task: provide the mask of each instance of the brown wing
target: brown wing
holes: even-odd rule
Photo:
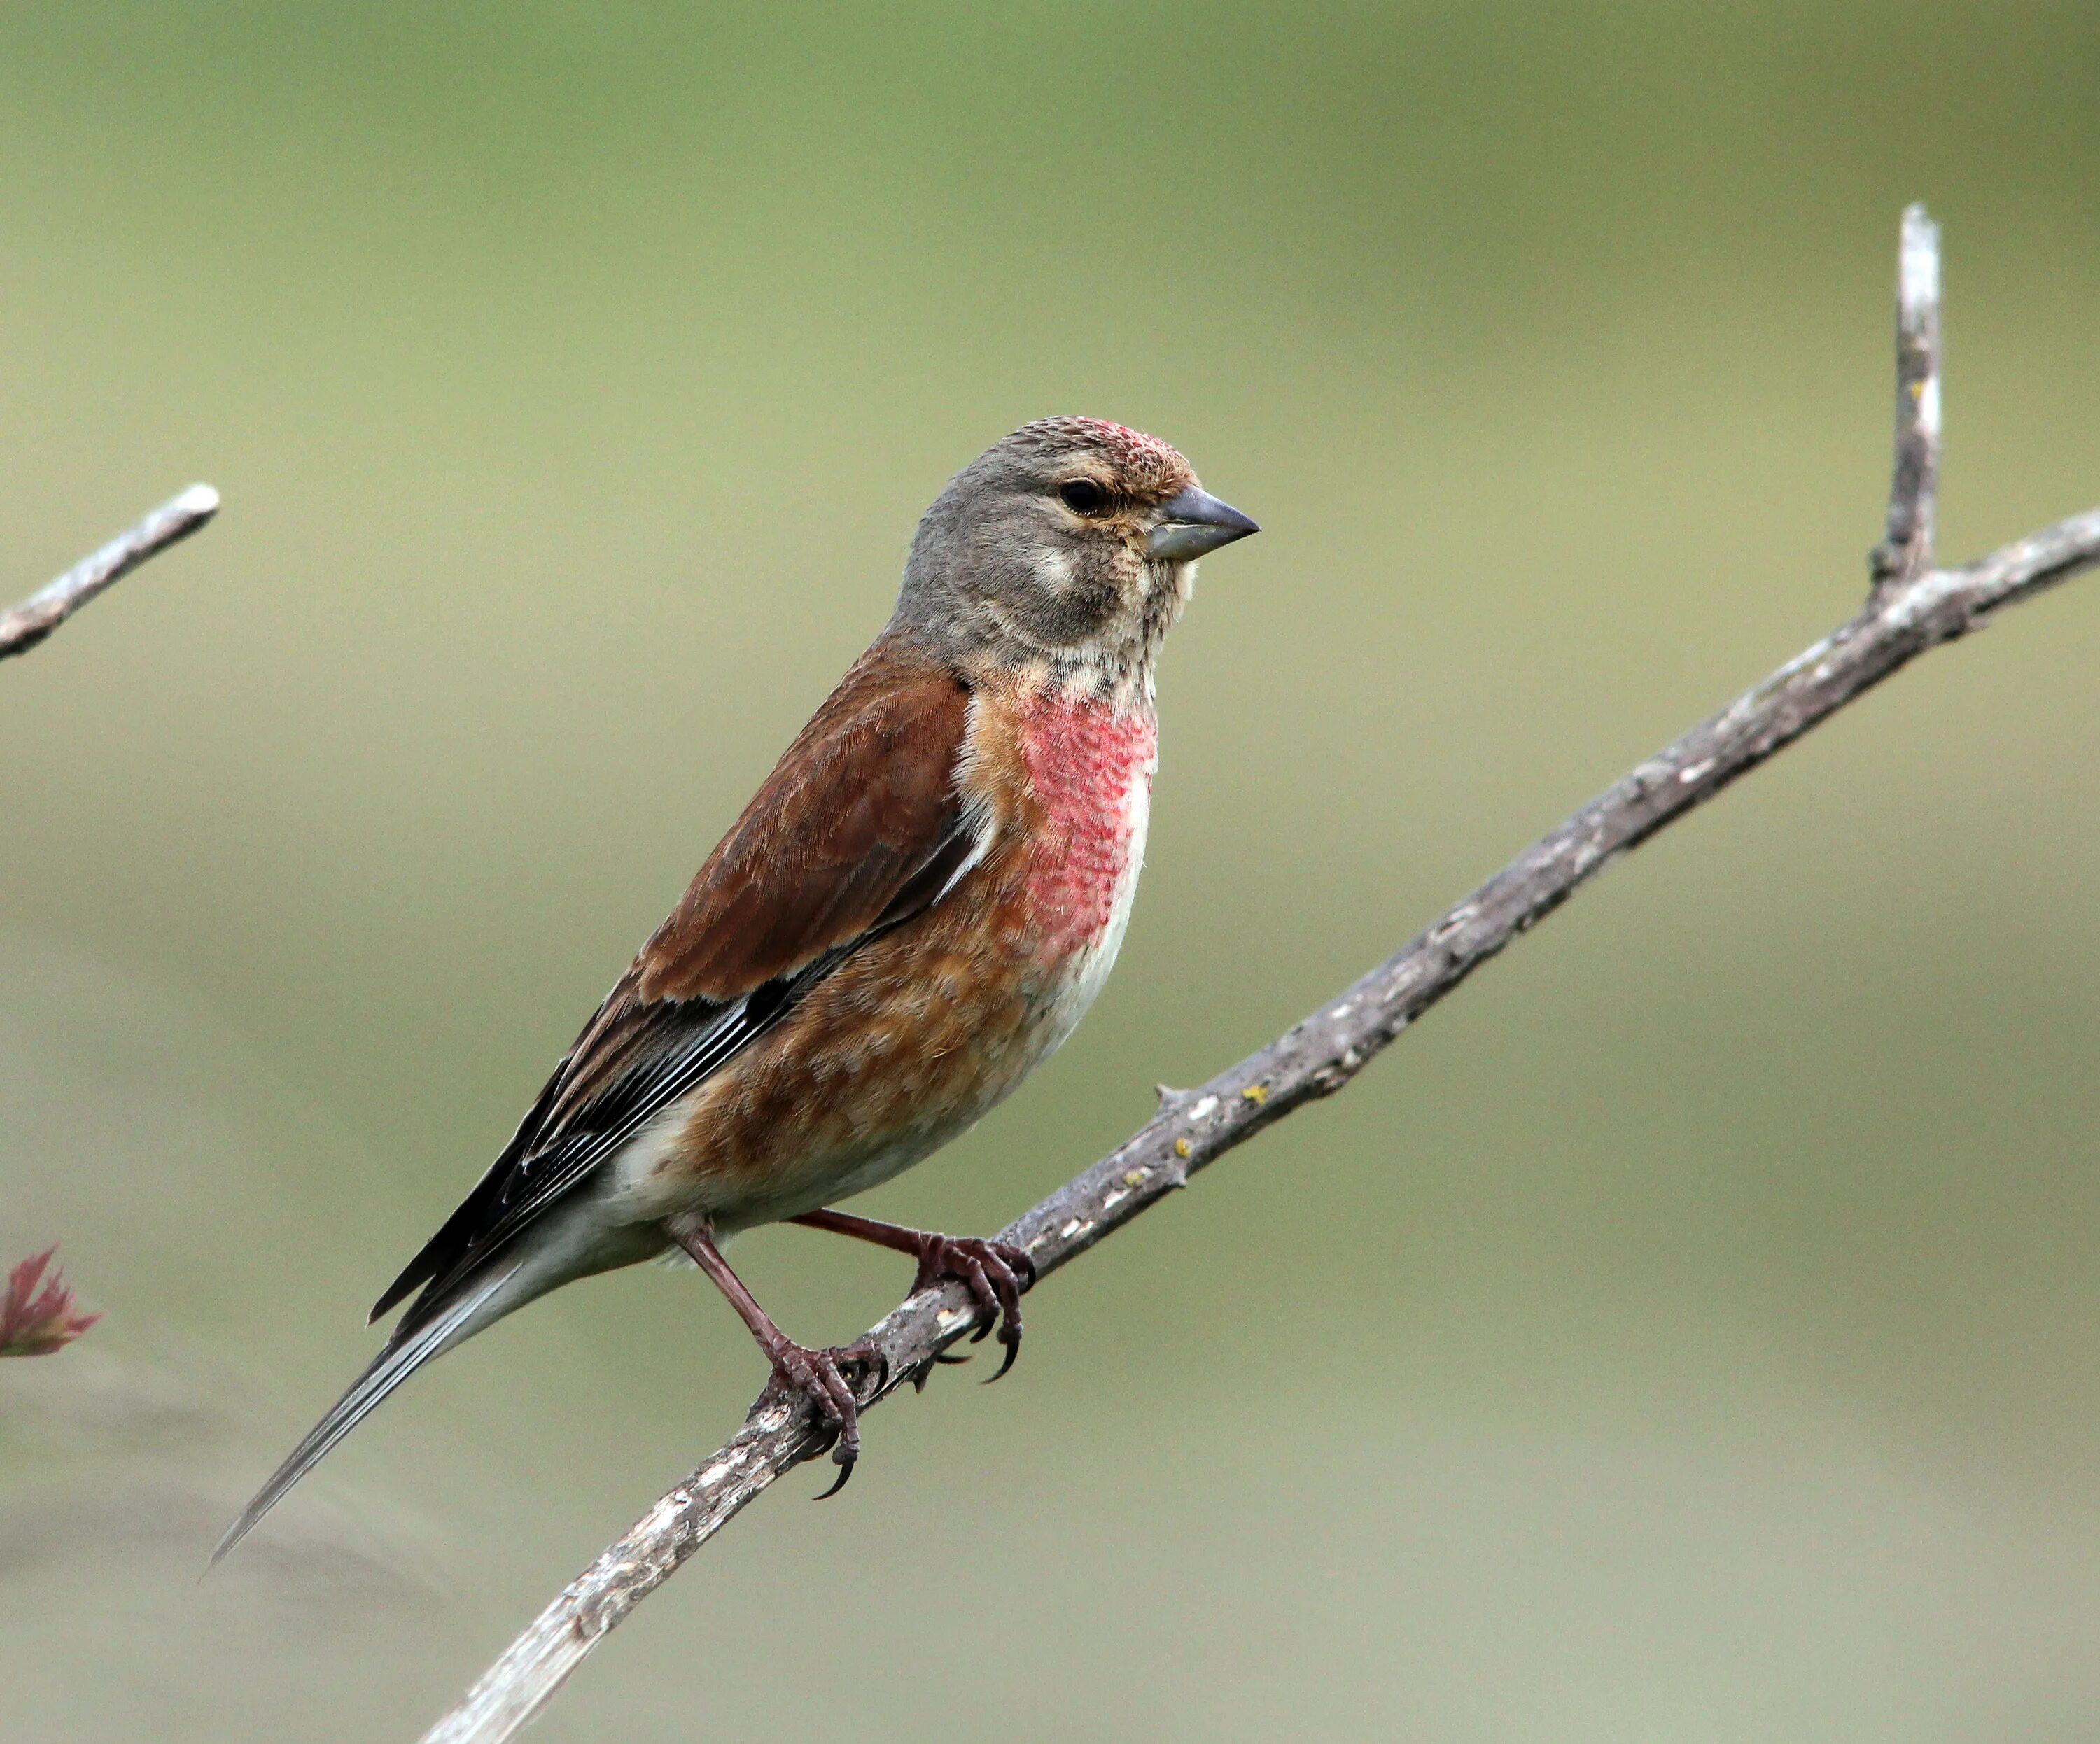
[[[570,1050],[495,1165],[374,1306],[375,1319],[421,1285],[426,1288],[402,1326],[426,1317],[468,1275],[613,1155],[650,1120],[782,1020],[810,987],[865,942],[922,914],[968,870],[978,846],[956,786],[957,765],[968,723],[968,690],[955,675],[899,663],[871,650],[811,720]]]

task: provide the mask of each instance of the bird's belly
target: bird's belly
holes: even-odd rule
[[[782,1026],[691,1093],[620,1161],[620,1197],[631,1215],[658,1220],[700,1218],[723,1233],[799,1214],[880,1185],[960,1135],[1004,1098],[1072,1032],[1105,984],[1125,933],[1142,861],[1156,743],[1148,716],[1136,727],[1074,734],[1064,722],[1034,746],[1023,737],[1041,820],[918,922],[867,946],[818,984]]]
[[[960,1134],[1011,1090],[1054,1044],[1057,1011],[1038,996],[1031,964],[981,939],[942,937],[954,928],[907,929],[868,948],[822,981],[779,1028],[690,1094],[657,1130],[655,1143],[621,1158],[622,1196],[630,1214],[659,1220],[700,1218],[723,1233],[796,1215],[879,1185]]]

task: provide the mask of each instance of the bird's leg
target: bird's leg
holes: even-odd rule
[[[840,1468],[836,1480],[819,1500],[836,1495],[849,1479],[860,1451],[858,1418],[860,1403],[854,1380],[871,1373],[878,1389],[887,1381],[888,1360],[872,1341],[817,1350],[797,1345],[782,1332],[732,1270],[710,1235],[673,1231],[674,1238],[729,1300],[771,1363],[774,1372],[762,1397],[799,1395],[810,1402],[833,1433],[832,1460]]]
[[[1006,1353],[999,1368],[990,1379],[997,1380],[1012,1366],[1023,1336],[1019,1297],[1036,1281],[1035,1263],[1023,1250],[1012,1244],[976,1238],[956,1238],[831,1210],[818,1210],[788,1220],[796,1223],[839,1233],[915,1256],[919,1263],[913,1294],[951,1278],[964,1284],[986,1316],[972,1340],[979,1342],[996,1327]]]

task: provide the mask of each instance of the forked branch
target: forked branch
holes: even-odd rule
[[[1957,570],[1932,570],[1930,546],[1938,452],[1938,235],[1921,207],[1905,214],[1899,297],[1897,454],[1886,538],[1876,552],[1873,597],[1855,618],[1648,760],[1533,846],[1399,951],[1277,1040],[1193,1091],[1162,1091],[1161,1109],[1132,1138],[1008,1226],[1001,1236],[1028,1249],[1042,1275],[1058,1269],[1177,1189],[1211,1162],[1302,1104],[1339,1090],[1408,1025],[1613,861],[1723,788],[1927,650],[1980,628],[1992,615],[2100,560],[2100,508],[2068,519]],[[592,1647],[698,1548],[788,1469],[822,1450],[821,1437],[805,1411],[756,1408],[740,1430],[600,1557],[533,1622],[423,1744],[493,1744],[512,1737],[549,1701]],[[915,1295],[873,1329],[894,1378],[885,1391],[926,1374],[933,1358],[973,1328],[978,1316],[960,1285]]]

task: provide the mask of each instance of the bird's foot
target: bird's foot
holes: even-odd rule
[[[991,1240],[926,1234],[919,1246],[919,1270],[912,1288],[915,1294],[949,1279],[962,1281],[986,1316],[970,1341],[980,1342],[996,1328],[999,1342],[1006,1348],[999,1368],[987,1380],[996,1381],[1012,1367],[1020,1349],[1023,1329],[1019,1297],[1036,1282],[1036,1267],[1026,1253],[1014,1244]]]
[[[858,1420],[863,1385],[872,1397],[889,1380],[889,1359],[872,1340],[863,1340],[846,1346],[814,1350],[784,1340],[770,1350],[774,1372],[754,1410],[774,1403],[805,1401],[816,1412],[820,1425],[827,1430],[832,1460],[840,1469],[834,1482],[817,1500],[834,1496],[849,1481],[860,1452]]]

